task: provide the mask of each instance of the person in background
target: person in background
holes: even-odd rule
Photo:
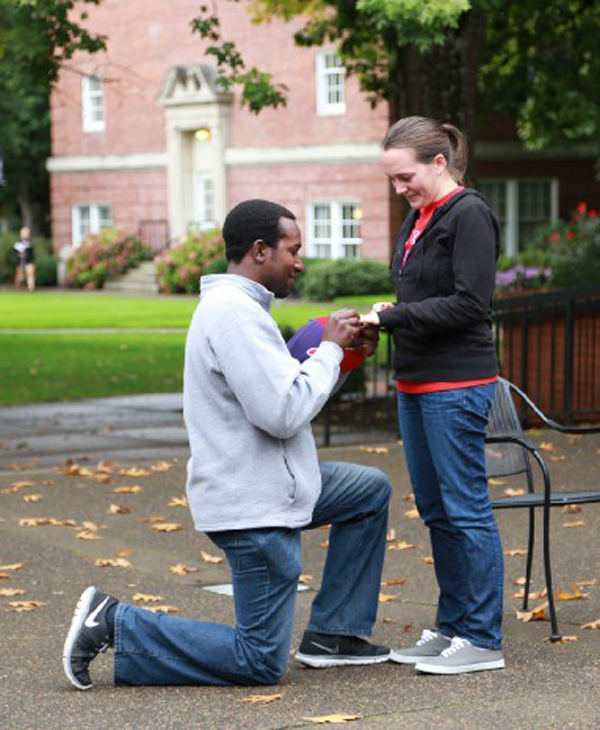
[[[310,423],[323,407],[338,382],[344,348],[361,342],[364,335],[357,312],[343,309],[328,316],[320,346],[302,364],[292,356],[269,310],[275,298],[287,297],[303,265],[300,258],[301,234],[293,212],[266,200],[248,200],[232,208],[222,227],[228,262],[227,274],[202,277],[200,299],[187,336],[184,376],[184,415],[191,448],[187,479],[187,495],[195,526],[225,552],[232,571],[236,624],[232,626],[150,613],[89,586],[79,600],[63,650],[63,665],[69,681],[81,691],[92,687],[88,664],[107,646],[115,646],[115,682],[130,685],[267,685],[277,683],[285,673],[290,657],[298,579],[301,573],[301,530],[330,524],[329,546],[320,588],[312,604],[310,620],[295,658],[314,668],[387,662],[391,650],[368,641],[376,618],[385,548],[391,484],[379,469],[343,462],[319,462]],[[372,352],[374,339],[364,345]]]
[[[12,246],[17,255],[17,266],[15,274],[15,288],[20,289],[23,279],[25,279],[29,291],[35,290],[35,255],[31,240],[31,233],[29,227],[22,227],[20,230],[20,239]]]
[[[499,244],[498,222],[479,192],[462,186],[468,158],[466,138],[456,127],[424,117],[408,117],[395,122],[382,141],[382,165],[396,194],[405,198],[410,208],[394,247],[391,269],[397,297],[396,303],[377,303],[363,321],[392,330],[395,347],[394,361],[400,427],[408,467],[418,510],[430,532],[439,596],[436,625],[424,631],[415,647],[393,650],[391,660],[414,665],[419,672],[449,674],[504,668],[505,662],[501,646],[501,629],[503,598],[503,556],[499,534],[489,501],[484,442],[486,425],[499,371],[491,326],[491,309]]]

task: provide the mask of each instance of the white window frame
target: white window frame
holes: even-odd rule
[[[307,235],[307,256],[315,258],[329,258],[333,259],[346,258],[362,258],[362,236],[356,238],[343,236],[343,212],[344,206],[354,206],[359,213],[357,217],[359,227],[362,219],[360,203],[356,200],[330,200],[321,199],[308,202],[306,207]],[[315,206],[328,206],[330,215],[329,221],[331,229],[329,238],[315,236]],[[318,256],[318,248],[322,245],[330,245],[330,257]],[[355,256],[347,256],[347,248],[352,246]]]
[[[82,127],[84,132],[95,132],[104,131],[106,127],[104,100],[104,88],[102,78],[95,75],[84,75],[82,79],[81,94],[82,92]]]
[[[320,49],[316,55],[316,80],[317,114],[323,116],[341,115],[346,113],[346,99],[345,84],[346,70],[343,65],[332,65],[327,62],[335,59],[339,61],[339,55],[335,49]],[[335,77],[338,77],[341,100],[333,101],[330,98],[330,80]]]
[[[550,184],[550,217],[547,223],[554,223],[558,220],[559,200],[559,183],[558,178],[543,177],[529,178],[522,178],[482,178],[481,183],[490,183],[501,184],[505,186],[506,213],[505,218],[505,237],[503,251],[507,256],[514,256],[522,249],[525,242],[519,240],[519,183],[542,182]]]
[[[86,203],[82,204],[74,205],[72,209],[72,248],[79,248],[83,240],[87,235],[98,233],[104,228],[112,226],[112,210],[110,204],[104,203]],[[89,210],[89,230],[83,231],[82,228],[83,210],[85,209]],[[103,208],[108,210],[108,218],[102,217],[101,212]]]

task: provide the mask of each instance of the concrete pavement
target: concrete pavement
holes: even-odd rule
[[[309,718],[336,715],[356,716],[352,723],[356,728],[600,728],[600,630],[579,628],[600,618],[599,549],[600,505],[588,505],[580,512],[553,512],[555,587],[571,600],[558,600],[560,629],[566,635],[578,638],[563,644],[547,645],[548,621],[521,622],[515,617],[517,582],[524,572],[524,556],[517,554],[525,545],[527,516],[522,510],[497,513],[506,554],[505,643],[507,670],[454,677],[417,676],[410,667],[390,664],[361,668],[309,670],[292,661],[283,684],[272,688],[115,688],[111,682],[111,655],[100,656],[93,664],[94,689],[84,693],[74,690],[62,675],[61,648],[77,597],[88,584],[95,584],[129,602],[137,594],[160,596],[159,604],[178,609],[180,615],[222,622],[233,620],[232,598],[203,590],[208,586],[230,582],[226,562],[205,562],[200,551],[219,558],[219,552],[205,536],[195,533],[186,507],[182,506],[187,450],[179,396],[140,396],[88,402],[0,409],[0,675],[0,726],[8,728],[292,728],[313,726]],[[342,446],[321,451],[321,457],[375,464],[391,475],[394,489],[384,580],[375,640],[397,646],[413,643],[434,618],[436,593],[427,535],[419,519],[414,519],[401,443]],[[540,431],[531,435],[543,448],[557,485],[566,488],[598,488],[600,476],[600,435],[572,439]],[[318,530],[303,535],[303,568],[310,591],[299,594],[294,650],[298,645],[322,568],[328,531]],[[96,560],[128,560],[128,567],[99,567]],[[254,695],[281,695],[269,703],[243,701]],[[27,612],[9,604],[20,601],[40,602]],[[536,560],[534,591],[543,589],[540,566]],[[508,482],[492,486],[494,497],[513,485]],[[194,572],[172,573],[172,567],[182,564]],[[154,529],[161,524],[181,526],[171,532]]]

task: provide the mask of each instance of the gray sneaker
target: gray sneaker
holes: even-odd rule
[[[493,650],[474,647],[468,640],[458,637],[454,637],[449,648],[445,649],[439,656],[420,661],[415,665],[415,669],[420,672],[438,674],[458,674],[495,669],[501,669],[506,666],[502,650]]]
[[[426,629],[422,633],[421,637],[417,642],[415,646],[404,649],[392,650],[390,656],[390,660],[398,663],[407,664],[415,664],[423,659],[437,657],[446,649],[450,647],[451,643],[450,639],[444,636],[439,632]]]

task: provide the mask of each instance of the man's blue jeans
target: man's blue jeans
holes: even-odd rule
[[[267,685],[277,683],[287,669],[293,633],[297,584],[301,569],[300,529],[269,528],[212,533],[208,536],[226,553],[232,572],[236,618],[235,627],[153,613],[120,602],[115,613],[115,683],[134,685],[168,685],[191,684],[222,685]],[[388,505],[391,494],[390,480],[378,469],[340,462],[321,462],[322,491],[307,529],[331,523],[328,550],[321,587],[313,602],[308,628],[322,633],[369,636],[375,622],[386,541]]]
[[[500,649],[503,596],[503,555],[499,534],[490,503],[486,471],[484,437],[490,407],[495,391],[495,383],[471,387],[423,394],[398,393],[399,420],[408,468],[419,512],[430,532],[436,575],[440,590],[437,622],[438,628],[445,636],[466,638],[479,648]]]

